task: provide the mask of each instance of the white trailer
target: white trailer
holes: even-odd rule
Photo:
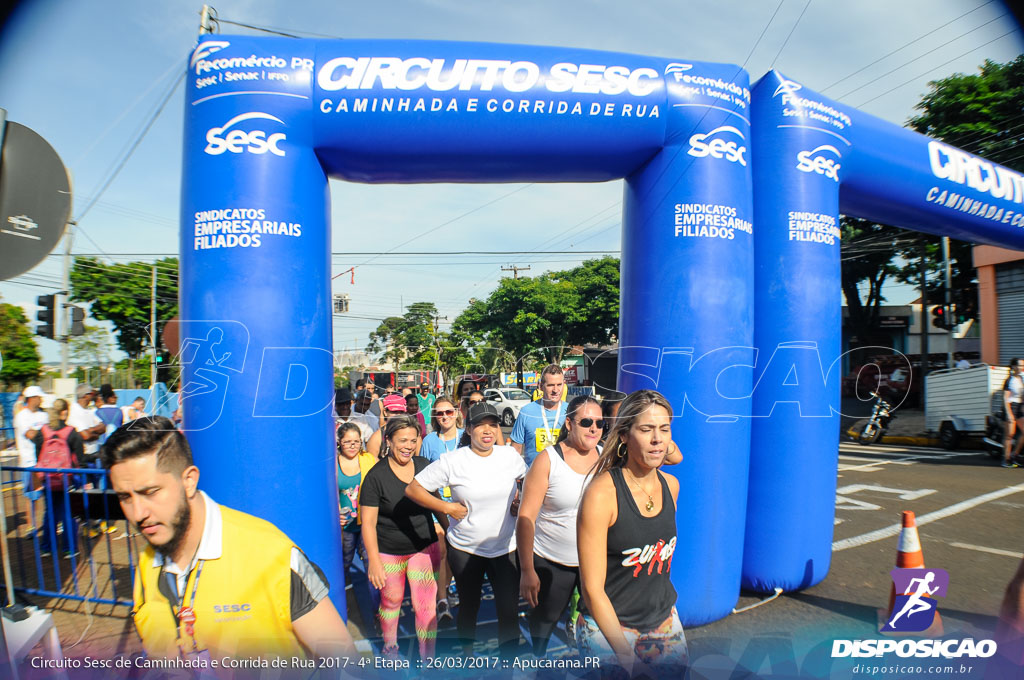
[[[1009,374],[1009,368],[977,364],[965,369],[944,369],[931,372],[926,376],[925,391],[925,405],[926,429],[931,432],[938,432],[941,443],[947,449],[955,448],[964,436],[984,436],[987,424],[986,420],[996,406],[1001,408],[1002,388]]]

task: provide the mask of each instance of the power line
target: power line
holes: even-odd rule
[[[746,58],[740,67],[740,70],[744,69],[772,23],[785,1],[786,0],[780,0],[780,1],[767,23],[766,23],[757,39],[751,48]]]
[[[896,86],[874,97],[856,105],[859,108],[911,83],[916,81],[930,73],[970,54],[980,49],[1009,35],[1016,33],[1016,30],[1010,30],[983,44],[973,48],[943,63],[924,72],[919,75]]]
[[[806,4],[797,19],[794,23],[789,33],[775,56],[770,63],[769,70],[773,69],[777,60],[782,53],[803,17],[811,2],[811,0],[807,0]]]
[[[933,53],[946,47],[957,40],[970,34],[1002,18],[1006,14],[1002,14],[966,32],[961,34],[942,44],[937,46],[875,78],[870,81],[835,98],[841,100],[855,92],[865,88],[905,67]]]
[[[184,79],[184,72],[179,78],[175,79],[172,86],[133,142],[109,175],[94,194],[92,198],[75,220],[79,224],[99,198],[106,190],[124,167],[164,109],[178,87]],[[89,237],[90,242],[96,243]]]
[[[563,250],[553,250],[541,251],[537,250],[463,251],[365,251],[339,252],[332,252],[331,256],[344,256],[348,257],[357,256],[444,256],[481,255],[486,256],[531,255],[557,255],[576,254],[583,255],[616,254],[622,252],[617,249],[604,249],[600,250],[571,251]],[[109,257],[177,257],[180,253],[174,252],[161,253],[147,252],[149,253],[137,252],[133,253],[112,253]],[[72,254],[73,257],[96,257],[104,253],[91,253],[81,252]],[[62,257],[62,255],[50,254],[49,257]]]
[[[913,44],[978,10],[996,1],[997,0],[988,0],[988,1],[962,14],[950,21],[934,29],[923,34],[855,71],[834,82],[820,91],[823,95],[829,89],[875,65],[887,58],[899,52]]]
[[[291,33],[279,28],[249,24],[220,18],[211,18],[217,24],[223,23],[238,26],[254,30],[279,35],[285,37],[298,38],[302,35],[331,39],[336,39],[340,40],[345,39],[340,36],[331,35],[299,30],[289,29]]]

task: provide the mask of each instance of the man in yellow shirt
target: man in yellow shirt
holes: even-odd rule
[[[183,660],[193,668],[216,668],[221,659],[326,656],[357,656],[353,642],[339,614],[327,596],[329,586],[323,574],[286,535],[267,521],[219,505],[197,488],[200,472],[194,464],[187,440],[166,417],[143,417],[123,426],[110,435],[102,452],[103,461],[126,518],[137,526],[149,545],[140,556],[135,580],[133,618],[148,656]]]

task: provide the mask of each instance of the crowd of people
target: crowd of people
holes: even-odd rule
[[[687,663],[686,640],[674,606],[676,598],[669,574],[676,542],[675,507],[680,484],[660,467],[683,459],[671,436],[671,407],[660,394],[648,390],[601,400],[581,395],[566,403],[563,369],[551,364],[539,376],[539,399],[522,408],[505,444],[497,411],[471,381],[458,383],[454,397],[443,395],[421,402],[417,393],[376,395],[367,384],[336,391],[342,524],[360,539],[346,539],[346,569],[356,551],[365,556],[369,586],[380,595],[377,616],[385,656],[398,657],[397,616],[408,585],[421,657],[434,654],[438,623],[455,613],[458,646],[465,655],[474,651],[484,580],[489,581],[497,618],[499,653],[512,656],[521,642],[517,616],[520,595],[527,602],[531,653],[543,657],[558,623],[564,621],[568,636],[584,655],[602,657],[604,665],[666,677],[681,675]],[[425,436],[419,414],[428,413],[431,431]],[[356,459],[375,461],[370,469]],[[360,489],[355,489],[357,471],[362,477]]]
[[[18,455],[18,467],[24,468],[22,479],[23,492],[31,506],[29,536],[38,540],[40,553],[44,556],[50,555],[56,547],[62,556],[69,557],[77,552],[77,521],[66,508],[65,489],[80,486],[92,486],[93,476],[35,473],[28,468],[100,468],[99,449],[109,435],[124,424],[145,417],[145,399],[138,397],[128,405],[119,408],[117,393],[108,383],[97,389],[89,384],[77,385],[73,401],[48,396],[38,385],[25,388],[15,404],[14,423],[15,444]],[[91,536],[116,532],[116,528],[100,521],[87,528]],[[102,489],[107,486],[106,476],[96,474],[95,481]],[[43,517],[42,523],[36,526],[37,517]]]
[[[582,395],[566,402],[562,369],[552,364],[541,373],[539,399],[521,410],[506,444],[497,411],[471,381],[457,386],[456,397],[434,394],[427,383],[418,392],[377,394],[371,383],[336,390],[337,483],[344,567],[347,574],[358,554],[364,565],[386,657],[399,659],[398,623],[407,588],[411,598],[420,659],[454,651],[473,654],[486,578],[497,615],[499,654],[516,655],[521,641],[517,617],[520,595],[527,603],[532,654],[542,658],[560,621],[583,655],[602,657],[604,666],[669,678],[682,674],[687,658],[685,637],[673,607],[676,597],[670,580],[679,482],[659,468],[683,458],[671,438],[671,407],[658,392],[643,391],[604,400]],[[20,461],[27,469],[46,459],[50,448],[66,448],[73,468],[101,464],[126,516],[147,542],[135,579],[133,617],[148,655],[207,659],[214,654],[271,656],[355,654],[352,639],[327,595],[330,586],[321,569],[271,523],[220,505],[199,488],[199,475],[186,438],[169,419],[127,413],[118,408],[113,390],[82,385],[73,404],[57,398],[44,412],[41,389],[28,388],[17,421]],[[458,648],[436,650],[438,621],[454,617]],[[46,493],[49,532],[66,519],[62,493]],[[51,480],[74,476],[32,474],[24,476],[25,493],[38,495]],[[44,536],[43,548],[74,552],[77,526],[64,526],[62,546]],[[224,602],[245,603],[246,617],[214,616]]]

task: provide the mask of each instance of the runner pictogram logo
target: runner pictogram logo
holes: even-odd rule
[[[919,632],[927,630],[935,619],[937,607],[936,597],[945,597],[948,589],[949,573],[942,569],[916,568],[896,568],[890,572],[894,585],[896,595],[889,619],[880,632]]]

